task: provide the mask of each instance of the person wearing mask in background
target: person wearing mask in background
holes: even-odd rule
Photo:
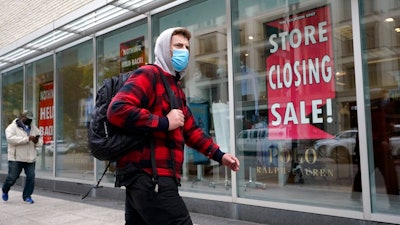
[[[43,139],[41,138],[39,129],[33,124],[32,125],[33,116],[32,112],[26,110],[21,113],[19,118],[14,119],[5,130],[6,139],[8,144],[8,175],[2,187],[2,197],[3,201],[8,201],[8,193],[11,188],[19,177],[23,168],[26,175],[25,185],[23,190],[22,197],[23,201],[29,204],[33,204],[34,202],[31,196],[34,190],[35,174],[35,163],[37,154],[36,147],[43,145]]]
[[[146,65],[139,68],[127,81],[113,99],[108,109],[108,119],[112,124],[125,129],[134,129],[151,133],[151,140],[154,144],[156,168],[156,173],[153,173],[151,163],[151,148],[148,143],[141,149],[134,149],[117,161],[117,183],[126,187],[125,214],[125,220],[128,225],[136,224],[145,225],[191,225],[192,223],[187,207],[178,193],[184,157],[184,144],[194,149],[234,171],[238,171],[240,166],[239,160],[231,154],[222,152],[217,144],[213,142],[212,137],[206,135],[201,128],[197,126],[194,118],[186,103],[186,98],[181,86],[180,81],[185,75],[189,60],[189,41],[192,34],[185,28],[177,27],[165,30],[159,36],[155,45],[155,66]],[[165,77],[173,92],[179,105],[178,109],[172,109],[160,76]],[[118,180],[118,172],[131,165],[138,169],[134,172],[125,174],[124,180]],[[153,174],[158,174],[158,182],[153,183]]]

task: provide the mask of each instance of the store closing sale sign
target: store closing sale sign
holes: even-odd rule
[[[144,36],[142,36],[122,43],[120,43],[120,53],[121,63],[120,72],[122,73],[132,71],[136,69],[145,64],[145,53]]]
[[[41,132],[43,136],[43,144],[47,144],[51,142],[53,137],[53,128],[54,110],[53,101],[54,97],[54,93],[53,82],[49,82],[40,85],[39,109],[39,114],[38,127]]]
[[[265,23],[267,39],[266,62],[266,78],[268,101],[268,117],[269,139],[312,139],[329,138],[333,136],[320,128],[324,124],[334,123],[334,118],[332,110],[332,103],[335,97],[335,81],[330,6],[325,6],[315,9],[306,11]]]

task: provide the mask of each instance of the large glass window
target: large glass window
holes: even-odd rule
[[[5,129],[13,120],[19,116],[23,109],[23,92],[24,88],[23,79],[23,67],[18,68],[13,70],[2,74],[2,87],[1,91],[2,97],[2,110],[1,133],[1,146],[2,144],[1,152],[0,169],[3,171],[8,171],[8,166],[7,147],[7,143],[5,135]]]
[[[149,41],[147,37],[147,26],[146,19],[135,23],[98,37],[96,42],[97,52],[97,84],[99,88],[106,77],[107,78],[123,73],[131,71],[148,62],[148,55]],[[109,166],[108,172],[103,181],[112,183],[116,180],[113,174],[115,171],[115,167],[114,164]],[[108,162],[98,162],[96,170],[98,176],[101,176]]]
[[[37,125],[43,136],[43,141],[44,145],[38,150],[38,154],[36,168],[38,176],[46,176],[48,177],[53,175],[53,158],[52,149],[53,131],[54,113],[53,99],[54,87],[53,83],[54,65],[52,55],[26,65],[26,74],[25,83],[30,85],[26,85],[26,108],[31,110],[34,112]]]
[[[147,38],[147,25],[146,20],[142,20],[98,37],[96,45],[97,49],[97,74],[98,84],[101,85],[103,79],[117,75],[124,72],[128,72],[133,70],[148,62],[148,54],[149,42]]]
[[[49,153],[55,156],[56,176],[71,178],[93,180],[93,159],[88,148],[87,130],[93,105],[93,45],[91,41],[87,41],[58,53],[57,54],[57,62],[56,81],[55,88],[56,92],[55,129],[54,138],[51,142],[49,148]]]
[[[385,1],[378,3],[371,0],[365,0],[361,6],[362,16],[360,19],[362,27],[362,46],[365,59],[364,64],[364,83],[366,92],[366,96],[368,150],[360,149],[360,152],[368,152],[370,160],[370,171],[372,208],[373,212],[392,213],[399,215],[400,209],[399,187],[400,175],[400,60],[397,52],[400,46],[400,1],[396,0],[392,1]],[[358,178],[356,184],[357,191],[361,191],[360,178]]]
[[[349,1],[298,1],[233,1],[232,12],[239,12],[233,22],[235,101],[235,122],[237,153],[241,160],[242,169],[238,174],[238,193],[240,197],[339,208],[362,209],[361,201],[354,201],[350,198],[354,177],[357,170],[357,158],[354,157],[357,132],[356,95],[354,76],[354,64],[352,46],[351,18]]]
[[[227,41],[226,14],[225,1],[213,0],[208,1],[192,1],[174,8],[172,12],[165,12],[153,18],[155,36],[167,28],[181,26],[185,27],[192,32],[192,37],[190,43],[190,53],[191,57],[188,68],[188,71],[182,81],[185,91],[188,104],[196,118],[199,126],[202,126],[205,132],[213,137],[222,151],[227,152],[231,151],[229,144],[229,119],[228,100],[227,61]],[[230,174],[224,167],[220,167],[219,164],[207,158],[193,149],[186,147],[181,190],[185,190],[216,193],[230,194]]]

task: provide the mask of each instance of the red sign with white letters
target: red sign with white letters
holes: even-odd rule
[[[53,82],[49,82],[40,85],[39,102],[39,114],[38,127],[41,132],[43,136],[43,144],[47,144],[51,142],[53,138],[53,126],[54,110],[53,101],[54,97]]]
[[[335,97],[335,81],[331,18],[329,5],[310,10],[265,23],[267,39],[266,64],[266,79],[268,95],[268,119],[269,139],[312,139],[329,138],[333,136],[319,128],[324,124],[334,123],[332,108],[332,102]],[[275,130],[280,132],[271,132]]]

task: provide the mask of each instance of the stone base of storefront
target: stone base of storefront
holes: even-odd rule
[[[381,223],[370,221],[366,221],[339,217],[292,211],[240,204],[208,200],[186,197],[184,199],[190,212],[203,214],[232,219],[271,225],[294,225],[303,224],[310,225],[331,224],[352,225],[356,224],[371,225],[385,225],[385,223]],[[77,201],[82,201],[82,197],[94,186],[92,185],[69,181],[52,180],[40,178],[36,178],[35,183],[36,188],[44,189],[49,191],[67,193],[77,196]],[[89,195],[90,197],[94,197],[110,199],[121,202],[123,204],[125,196],[125,190],[122,188],[103,187],[92,189]],[[17,181],[16,185],[23,186],[24,181],[24,177],[21,173],[21,179]],[[0,172],[0,181],[4,181],[6,177],[6,174]]]

